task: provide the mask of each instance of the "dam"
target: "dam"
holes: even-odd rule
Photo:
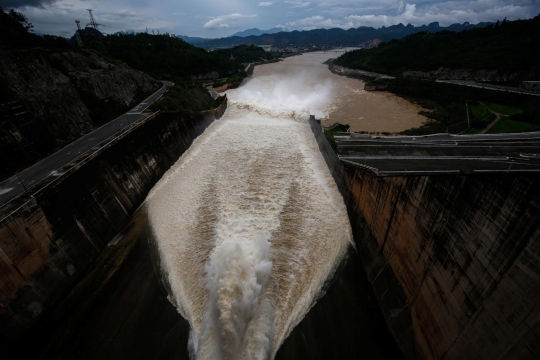
[[[260,359],[273,358],[278,348],[295,325],[303,318],[353,242],[344,204],[321,156],[317,159],[316,144],[306,123],[231,112],[207,131],[153,189],[146,202],[150,223],[155,236],[164,268],[180,313],[192,324],[194,351],[199,359]],[[203,282],[208,293],[203,292]]]
[[[537,269],[540,203],[537,174],[420,174],[416,176],[374,176],[362,166],[346,164],[332,150],[314,117],[320,118],[332,111],[333,82],[317,75],[326,71],[319,53],[290,59],[278,77],[271,75],[281,63],[255,68],[255,77],[240,88],[227,92],[228,110],[205,116],[165,114],[134,132],[34,198],[31,203],[15,211],[2,223],[3,238],[12,242],[1,249],[23,281],[4,286],[1,313],[2,328],[18,332],[13,352],[20,355],[30,351],[41,358],[93,358],[220,359],[254,358],[299,359],[357,358],[388,359],[439,359],[516,357],[537,354],[539,277]],[[73,196],[58,201],[55,194],[68,189]],[[43,278],[57,287],[45,292]],[[27,342],[37,345],[32,349],[24,349]],[[17,241],[25,245],[15,251]],[[68,292],[62,297],[53,293]]]

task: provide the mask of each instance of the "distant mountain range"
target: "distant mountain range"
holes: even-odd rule
[[[372,27],[365,27],[353,28],[346,30],[340,28],[285,32],[280,29],[276,28],[269,30],[263,31],[256,29],[249,29],[229,37],[217,39],[211,39],[195,38],[184,36],[179,36],[185,41],[194,45],[203,47],[222,46],[234,46],[246,44],[263,45],[276,45],[280,46],[295,45],[308,45],[357,46],[363,43],[375,40],[380,41],[389,41],[395,39],[400,39],[409,35],[421,32],[427,32],[432,33],[444,31],[458,32],[469,29],[485,27],[493,23],[484,22],[476,24],[470,24],[466,22],[462,24],[455,24],[445,27],[440,26],[437,21],[428,25],[417,26],[400,24],[376,29]],[[258,32],[266,33],[259,35],[246,35]],[[277,31],[273,33],[269,33],[269,31]]]
[[[193,37],[181,35],[176,36],[180,38],[186,42],[193,45],[197,45],[209,40],[211,39],[207,39],[199,37]],[[116,34],[124,34],[122,35],[131,34],[136,34],[142,31],[136,31],[132,29],[128,29],[130,30],[125,30],[117,32]]]
[[[256,28],[252,28],[254,29],[250,29],[238,32],[228,37],[240,37],[253,36],[257,36],[265,34],[273,34],[284,30],[280,28],[275,28],[268,30],[260,30]],[[207,39],[199,37],[192,37],[183,35],[179,35],[179,37],[188,43],[195,45],[200,45],[208,41],[216,40],[214,39]]]
[[[267,30],[261,30],[257,28],[251,28],[253,29],[249,29],[242,31],[238,32],[228,37],[233,37],[235,36],[240,37],[255,36],[259,36],[265,34],[272,34],[284,31],[286,31],[285,29],[281,28],[274,28]]]
[[[180,38],[186,42],[193,45],[198,45],[205,42],[206,41],[211,40],[199,37],[193,37],[182,35],[178,35],[179,39]]]

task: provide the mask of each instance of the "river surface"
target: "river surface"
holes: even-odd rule
[[[303,81],[297,84],[291,84],[292,91],[300,96],[305,88],[316,81],[319,86],[324,85],[321,90],[327,91],[328,97],[321,105],[322,112],[314,112],[318,119],[322,119],[322,125],[327,126],[334,123],[349,124],[352,132],[360,132],[379,133],[383,132],[396,133],[415,127],[421,126],[428,118],[418,114],[423,108],[391,93],[382,91],[370,92],[364,90],[364,83],[360,80],[337,75],[330,72],[327,66],[322,63],[329,59],[338,57],[341,53],[329,52],[325,53],[315,52],[289,58],[282,62],[255,67],[255,77],[278,76],[288,79],[292,74],[294,79],[305,78],[313,81]]]
[[[171,290],[171,296],[180,313],[191,324],[190,351],[199,359],[272,359],[287,336],[302,319],[322,293],[325,283],[331,278],[353,241],[344,202],[326,165],[307,121],[310,114],[323,115],[331,99],[332,84],[310,69],[285,66],[283,72],[265,75],[259,73],[242,87],[228,93],[229,105],[224,117],[210,126],[156,185],[146,200],[146,208],[159,252],[163,271]]]
[[[307,122],[310,113],[322,118],[328,116],[339,99],[333,75],[321,64],[327,54],[314,53],[288,59],[283,62],[257,67],[253,78],[240,88],[228,91],[229,106],[223,118],[213,123],[193,144],[155,186],[123,235],[117,238],[46,321],[24,340],[32,339],[36,346],[24,349],[37,358],[118,359],[317,359],[350,358],[391,359],[399,358],[396,346],[384,324],[354,249],[351,230],[344,203],[323,159]]]

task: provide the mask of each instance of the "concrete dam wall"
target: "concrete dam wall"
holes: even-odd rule
[[[71,168],[68,172],[34,194],[31,200],[23,204],[0,222],[0,344],[9,343],[27,331],[46,310],[69,289],[76,278],[123,228],[154,185],[203,131],[215,120],[222,116],[227,106],[226,100],[215,110],[198,113],[160,113],[154,118],[119,137]]]
[[[359,170],[342,166],[313,117],[310,123],[321,150],[345,200],[359,254],[388,326],[407,359],[479,359],[540,358],[540,326],[540,176],[502,175],[375,177]]]

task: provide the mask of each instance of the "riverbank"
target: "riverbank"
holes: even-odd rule
[[[466,86],[458,81],[438,81],[406,77],[396,77],[360,70],[350,69],[334,65],[331,61],[327,63],[330,71],[335,74],[355,79],[384,89],[386,93],[391,93],[416,107],[419,115],[425,117],[424,123],[405,129],[398,132],[406,135],[424,135],[438,133],[446,133],[461,134],[485,132],[490,131],[487,127],[489,122],[478,121],[467,104],[482,101],[492,103],[499,107],[517,109],[508,115],[523,114],[523,116],[512,120],[506,119],[505,124],[495,131],[508,133],[530,131],[538,126],[535,120],[540,109],[538,105],[537,96],[525,93],[498,91],[488,87],[472,86]],[[365,133],[390,135],[397,132],[389,131],[378,132],[373,131],[359,131]],[[326,126],[332,123],[323,120],[322,124]]]
[[[420,113],[427,110],[416,103],[387,91],[364,91],[366,83],[363,79],[370,77],[377,79],[394,79],[385,75],[341,68],[339,72],[329,63],[328,69],[334,74],[339,76],[338,81],[339,86],[338,95],[332,105],[328,116],[321,119],[321,124],[328,127],[334,123],[348,124],[350,128],[349,132],[359,132],[377,134],[396,134],[409,129],[422,126],[429,119]]]

